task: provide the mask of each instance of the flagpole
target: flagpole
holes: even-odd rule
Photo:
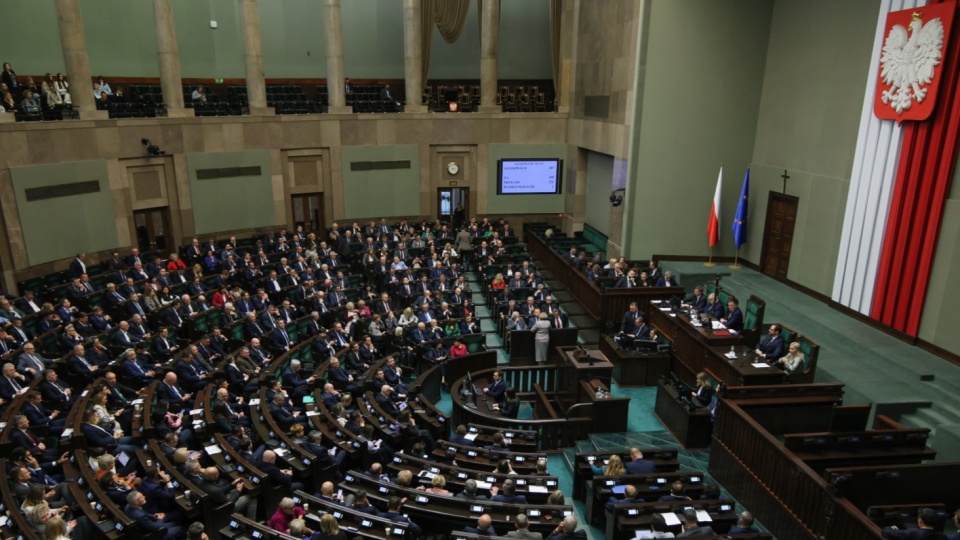
[[[705,266],[709,267],[716,266],[716,263],[712,262],[712,248],[713,247],[709,248],[709,255],[708,262],[704,263],[704,267]]]
[[[729,266],[729,268],[734,269],[738,269],[742,268],[742,266],[738,264],[739,250],[737,248],[735,256],[735,260],[733,264]]]

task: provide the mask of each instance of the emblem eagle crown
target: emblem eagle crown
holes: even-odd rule
[[[927,89],[922,87],[933,80],[935,67],[941,63],[944,40],[944,27],[939,17],[924,23],[920,12],[913,12],[908,30],[901,25],[894,25],[885,39],[881,59],[881,73],[882,83],[890,86],[881,92],[881,102],[889,105],[899,114],[910,108],[914,101],[920,104],[926,96]]]

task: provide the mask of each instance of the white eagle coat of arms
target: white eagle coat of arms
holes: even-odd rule
[[[930,83],[933,79],[935,68],[941,61],[945,35],[943,23],[940,18],[935,18],[924,24],[919,13],[914,13],[908,29],[898,24],[891,28],[883,46],[881,60],[881,78],[883,83],[891,86],[881,92],[881,100],[900,114],[911,107],[913,101],[922,102],[927,93],[927,89],[921,87]]]

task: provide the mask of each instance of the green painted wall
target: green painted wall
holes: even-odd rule
[[[588,151],[587,156],[586,222],[604,234],[610,236],[611,205],[609,199],[612,190],[614,159],[610,155]]]
[[[238,230],[278,225],[279,221],[275,215],[273,199],[271,162],[269,151],[256,151],[215,153],[195,153],[186,155],[196,234],[204,234],[232,230]],[[197,170],[200,169],[261,166],[260,176],[250,176],[197,180]]]
[[[831,294],[860,120],[864,90],[875,31],[879,2],[875,0],[840,2],[828,0],[779,0],[775,3],[753,159],[750,240],[740,253],[748,260],[760,263],[763,231],[769,190],[783,191],[783,169],[790,171],[786,193],[799,197],[798,218],[792,245],[788,279],[827,295]]]
[[[498,45],[498,71],[500,79],[552,79],[550,40],[549,0],[501,1],[501,10],[500,31]]]
[[[87,39],[92,73],[108,76],[158,77],[152,0],[79,0]],[[183,78],[244,78],[244,69],[239,10],[236,0],[172,0]],[[260,0],[259,5],[265,75],[269,78],[326,77],[322,6],[315,0]],[[403,3],[398,0],[351,0],[341,5],[345,75],[357,78],[404,78],[403,33]],[[18,73],[25,74],[65,71],[53,2],[30,0],[4,0],[3,5],[4,32],[0,32],[0,50]],[[500,78],[551,78],[549,43],[549,0],[505,1],[501,8],[500,57]],[[476,3],[471,2],[464,32],[455,44],[447,45],[435,30],[430,78],[479,78],[479,26]],[[218,29],[210,29],[210,20],[218,21]]]
[[[947,202],[940,232],[919,331],[919,337],[940,347],[956,353],[960,350],[960,335],[957,331],[960,326],[960,312],[955,308],[960,302],[960,289],[955,285],[956,277],[960,272],[960,183],[959,174],[955,172],[951,193]]]
[[[645,84],[637,106],[641,108],[639,137],[635,151],[636,171],[627,188],[635,191],[625,212],[623,232],[625,255],[640,259],[655,254],[707,255],[706,222],[720,165],[725,162],[727,175],[724,190],[722,243],[714,254],[733,254],[730,228],[744,170],[752,157],[773,4],[765,0],[731,0],[713,1],[681,0],[651,3]],[[638,231],[662,231],[658,234],[642,234]],[[670,233],[663,233],[668,222]]]
[[[388,145],[386,146],[351,146],[342,148],[344,213],[346,220],[387,216],[416,216],[421,214],[420,203],[420,182],[419,145]],[[410,160],[410,169],[400,169],[357,171],[350,170],[352,162],[369,161],[394,161],[397,160]]]
[[[259,9],[262,38],[264,71],[267,78],[322,78],[326,76],[325,45],[321,5],[315,0],[283,0],[282,2],[274,1],[259,1]]]
[[[10,168],[29,264],[34,265],[71,257],[78,251],[94,252],[115,248],[118,244],[117,225],[106,161],[98,160]],[[25,189],[82,182],[99,180],[100,192],[27,202]]]
[[[564,194],[548,195],[497,195],[497,163],[499,159],[512,158],[516,159],[527,158],[556,158],[564,160],[562,170],[566,173],[567,163],[569,159],[567,144],[488,144],[488,163],[487,214],[519,214],[564,213]],[[569,178],[562,178],[563,189],[567,189],[570,185]]]
[[[355,78],[404,78],[403,2],[392,0],[351,0],[341,4],[341,9],[345,76]]]

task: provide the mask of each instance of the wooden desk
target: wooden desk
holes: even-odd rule
[[[661,381],[658,386],[655,410],[656,415],[684,448],[706,448],[710,443],[712,428],[711,414],[704,409],[689,411],[686,404],[677,401],[678,396],[675,389]]]
[[[710,371],[720,382],[724,382],[729,386],[742,386],[779,384],[783,382],[783,372],[776,368],[768,366],[755,367],[751,364],[757,358],[753,353],[752,347],[745,344],[743,335],[717,335],[705,325],[700,327],[693,325],[686,313],[673,313],[656,308],[650,314],[651,322],[660,333],[673,342],[673,356],[678,361],[673,364],[673,371],[690,385],[695,381],[696,374],[702,371]],[[736,359],[730,359],[725,356],[729,352],[732,346],[737,355]]]
[[[581,361],[575,358],[576,346],[560,346],[554,348],[558,375],[557,392],[578,392],[578,381],[584,380],[599,379],[609,386],[612,376],[614,366],[600,350],[596,349],[587,350],[590,359]]]
[[[621,387],[655,386],[660,378],[670,373],[672,357],[670,354],[657,353],[649,354],[642,354],[631,350],[621,349],[610,336],[601,335],[599,345],[600,351],[612,362],[613,366],[612,376]]]

